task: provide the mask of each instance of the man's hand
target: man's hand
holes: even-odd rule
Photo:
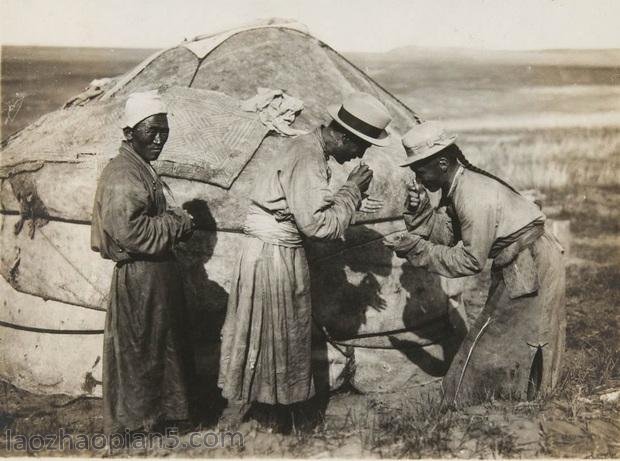
[[[425,189],[418,184],[414,177],[411,184],[407,188],[408,193],[406,207],[408,211],[413,212],[417,211],[426,193]]]
[[[422,240],[423,240],[421,236],[409,233],[410,232],[405,232],[392,236],[388,236],[383,240],[383,244],[388,248],[396,253],[400,258],[405,258],[408,253]]]
[[[374,213],[379,211],[384,205],[384,201],[380,199],[372,197],[364,197],[361,203],[360,209],[358,211],[365,213]]]
[[[354,182],[359,188],[360,192],[364,193],[368,188],[372,179],[373,175],[372,170],[365,164],[361,163],[352,170],[348,177],[348,181]]]

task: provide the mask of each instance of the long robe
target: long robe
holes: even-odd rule
[[[123,142],[118,156],[111,160],[101,174],[95,198],[91,231],[91,247],[105,258],[116,262],[112,278],[104,334],[103,367],[103,388],[104,430],[109,433],[150,428],[160,421],[188,419],[187,377],[189,357],[183,341],[182,321],[185,305],[182,283],[172,249],[175,243],[188,236],[192,228],[191,218],[182,212],[167,210],[163,184],[154,171],[127,143]]]
[[[319,129],[311,134],[298,137],[291,144],[291,148],[272,163],[265,166],[258,175],[245,227],[246,238],[241,247],[233,272],[227,314],[223,329],[219,381],[223,394],[229,401],[249,403],[255,401],[270,404],[291,404],[309,399],[315,393],[311,370],[311,310],[310,277],[302,239],[335,239],[341,237],[354,218],[355,211],[361,202],[361,194],[356,184],[347,181],[334,195],[329,188],[330,175]]]
[[[490,289],[485,306],[462,344],[443,381],[444,402],[450,405],[472,403],[491,397],[532,398],[541,390],[553,387],[558,379],[565,338],[565,271],[562,250],[554,236],[544,229],[544,216],[535,204],[493,179],[473,171],[459,167],[449,192],[442,202],[445,207],[433,208],[428,199],[423,200],[417,212],[404,214],[409,233],[396,249],[398,254],[405,256],[411,264],[448,277],[458,277],[476,274],[482,271],[488,258],[493,258]]]

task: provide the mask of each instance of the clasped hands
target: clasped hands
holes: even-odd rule
[[[362,199],[360,207],[357,211],[364,213],[377,213],[384,205],[384,201],[378,198],[368,196],[366,193],[373,177],[373,171],[366,164],[362,162],[352,170],[348,177],[348,180],[356,184],[362,194]]]

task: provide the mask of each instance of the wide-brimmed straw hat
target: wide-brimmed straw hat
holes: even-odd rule
[[[441,124],[436,121],[426,121],[412,127],[401,140],[407,154],[407,160],[399,165],[405,167],[430,157],[435,154],[454,143],[457,137],[456,135],[447,133]]]
[[[328,106],[327,110],[329,114],[334,120],[348,131],[360,138],[374,145],[381,146],[385,146],[389,145],[390,141],[389,135],[385,129],[392,119],[392,117],[382,103],[369,94],[361,93],[354,93],[346,97],[341,105],[332,105]]]

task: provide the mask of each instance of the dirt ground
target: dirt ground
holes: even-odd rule
[[[398,394],[360,394],[349,390],[332,395],[324,417],[311,428],[296,428],[289,436],[276,433],[270,425],[251,420],[238,428],[244,437],[243,447],[205,448],[171,448],[121,450],[112,453],[117,456],[202,456],[217,457],[246,456],[293,457],[528,457],[620,457],[620,283],[620,188],[581,186],[569,191],[554,191],[547,194],[545,211],[554,219],[570,219],[572,239],[568,264],[567,313],[568,317],[567,346],[561,382],[552,394],[528,403],[493,401],[463,410],[443,412],[438,411],[439,380],[423,388],[405,390]],[[73,433],[96,433],[102,430],[101,400],[92,398],[72,399],[66,396],[37,396],[1,382],[0,387],[0,451],[4,455],[26,454],[8,451],[7,429],[14,434],[39,434],[56,433],[59,426]],[[474,316],[484,298],[484,282],[467,293],[468,311]],[[65,455],[108,456],[109,452],[104,450],[42,451],[40,455]],[[183,429],[187,431],[214,431],[217,427],[211,425]],[[188,441],[189,435],[185,435],[180,442]]]

